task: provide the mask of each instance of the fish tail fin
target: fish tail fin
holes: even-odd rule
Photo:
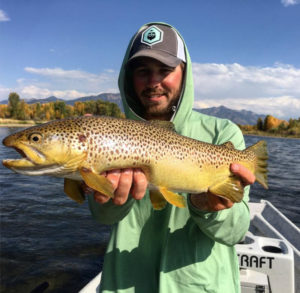
[[[256,180],[266,189],[268,189],[267,176],[267,161],[268,157],[267,148],[267,142],[262,140],[251,146],[246,149],[255,153],[257,159],[256,160],[254,173],[256,177]]]

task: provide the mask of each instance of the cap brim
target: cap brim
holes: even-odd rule
[[[151,58],[157,60],[162,63],[168,66],[173,67],[177,67],[182,61],[182,60],[163,51],[152,49],[146,49],[138,51],[136,54],[135,54],[128,60],[126,65],[128,66],[128,65],[132,64],[132,62],[138,58],[145,57]]]

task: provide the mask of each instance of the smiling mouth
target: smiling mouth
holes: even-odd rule
[[[144,95],[145,98],[151,101],[157,101],[167,96],[166,95],[165,93],[156,93],[154,94],[148,94]]]
[[[154,96],[150,96],[147,98],[152,99],[159,99],[163,97],[165,95],[152,95]]]

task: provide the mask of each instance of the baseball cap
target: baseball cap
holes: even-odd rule
[[[172,27],[161,24],[154,24],[146,27],[139,31],[136,36],[132,44],[127,65],[131,65],[132,61],[140,57],[147,57],[155,59],[171,67],[175,67],[182,62],[186,62],[185,52],[184,45],[183,41],[177,32]]]

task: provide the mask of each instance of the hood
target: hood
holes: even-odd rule
[[[186,57],[186,66],[184,74],[184,79],[183,86],[180,99],[175,112],[171,120],[174,123],[176,131],[179,132],[183,129],[185,122],[191,114],[194,102],[194,92],[192,70],[190,57],[185,43],[179,32],[175,28],[168,24],[160,22],[151,22],[153,23],[148,23],[142,26],[132,38],[130,41],[125,54],[121,68],[119,76],[119,87],[123,105],[126,117],[130,119],[139,120],[144,120],[141,117],[141,111],[142,109],[139,101],[134,97],[132,87],[132,77],[130,73],[126,68],[126,64],[128,60],[131,47],[134,40],[137,34],[146,27],[157,24],[163,24],[171,27],[176,30],[178,34],[182,39],[184,44]]]

